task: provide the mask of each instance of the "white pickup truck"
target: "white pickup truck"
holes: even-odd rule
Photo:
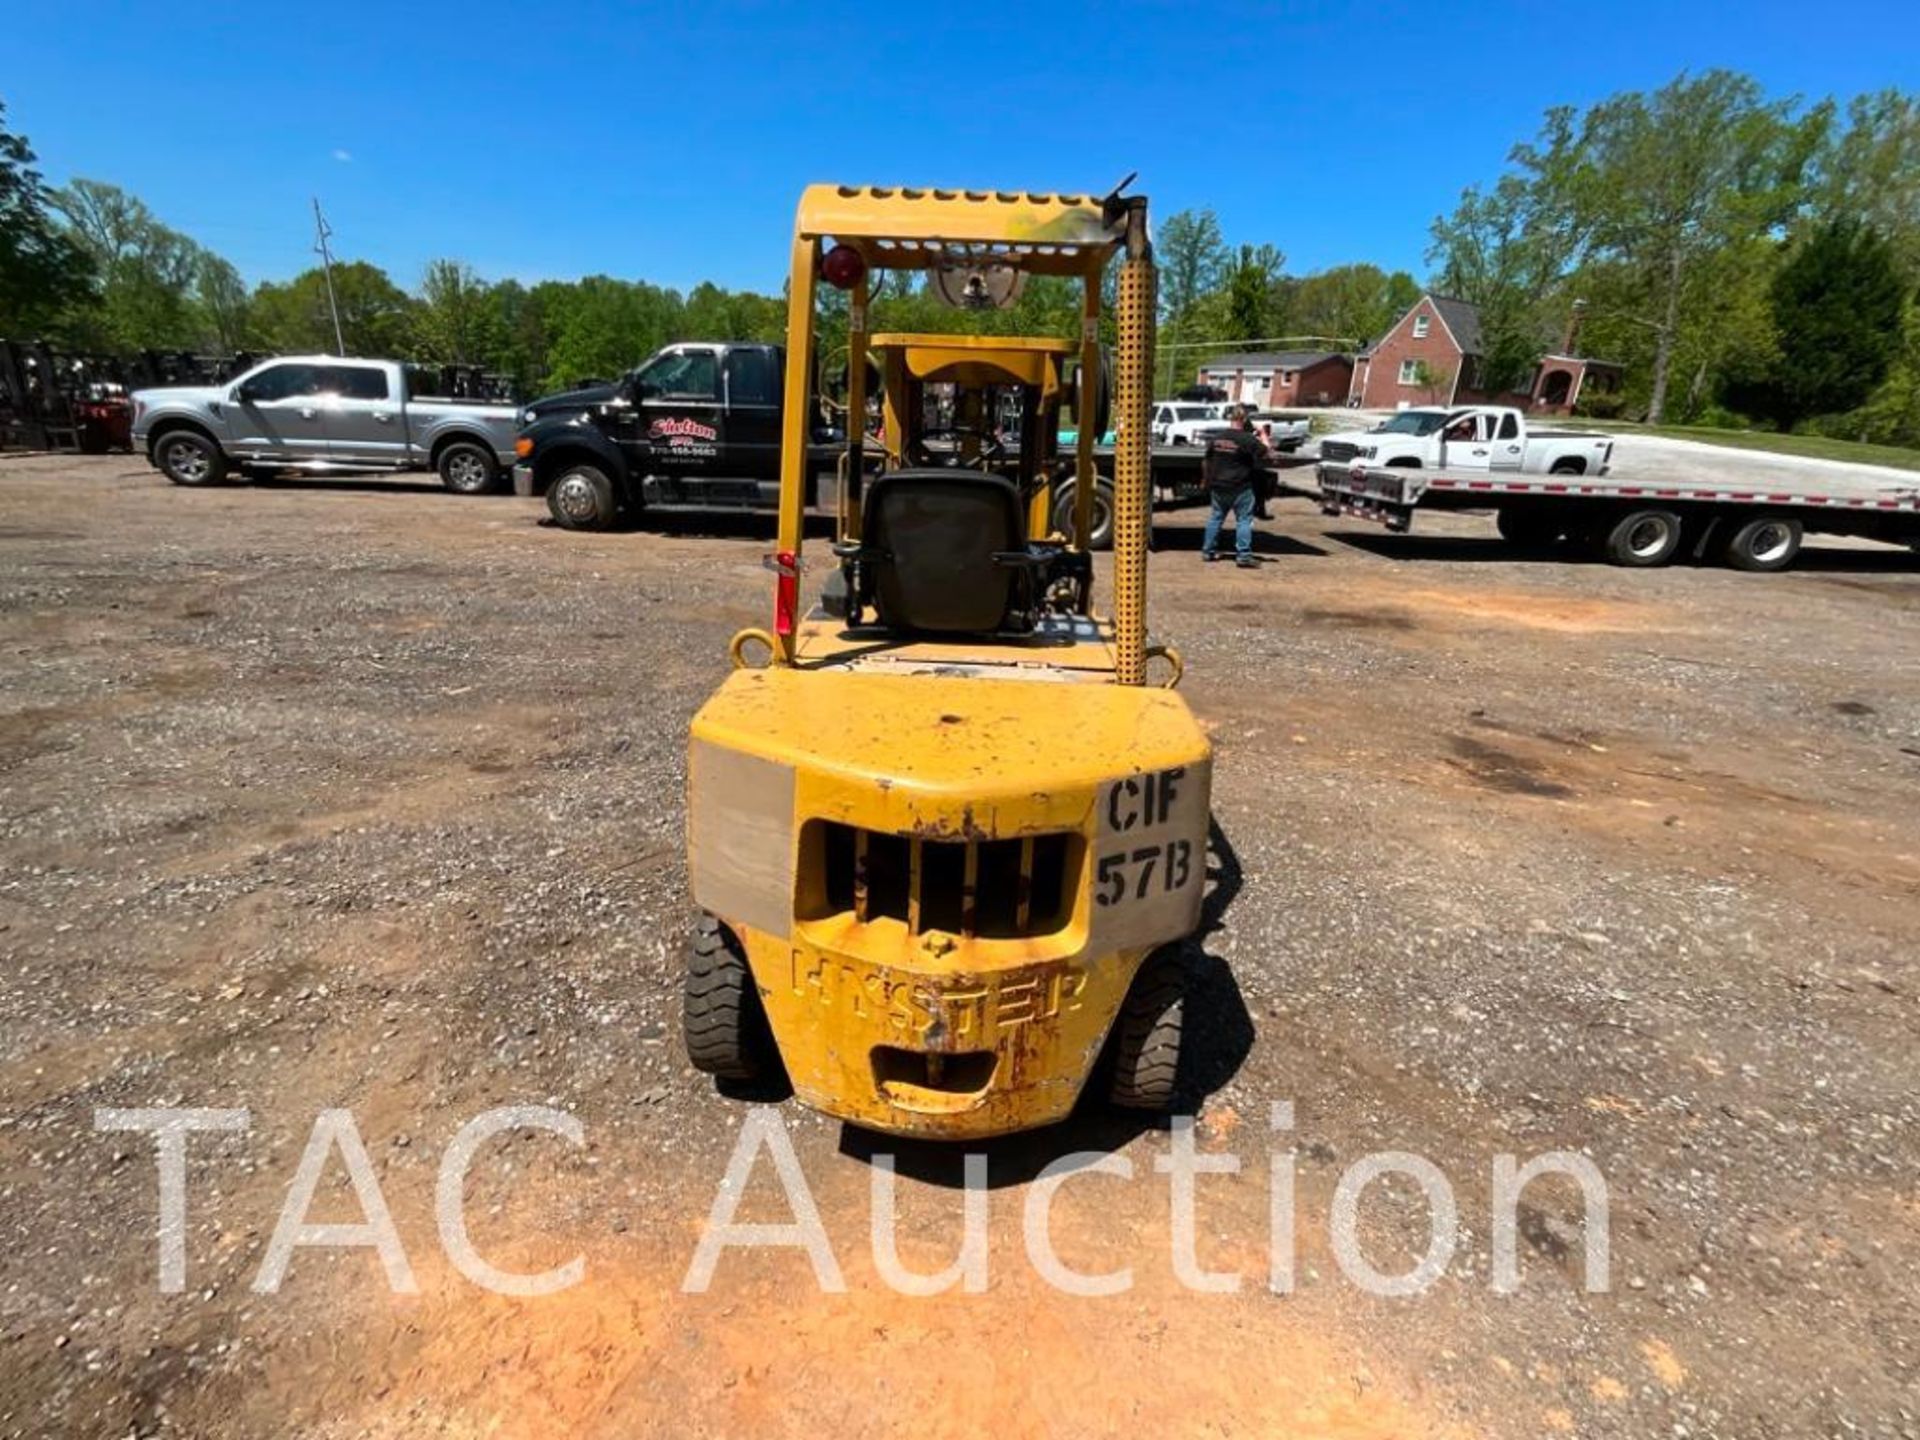
[[[1217,402],[1160,401],[1155,403],[1150,424],[1151,442],[1161,445],[1198,445],[1202,433],[1218,428],[1224,423],[1225,405]]]
[[[1417,408],[1400,411],[1374,429],[1329,435],[1320,442],[1319,460],[1330,463],[1363,462],[1369,467],[1501,471],[1536,474],[1605,475],[1609,467],[1614,442],[1604,435],[1557,431],[1530,431],[1525,415],[1511,407],[1479,406],[1458,408]]]
[[[1311,420],[1308,416],[1282,411],[1256,411],[1251,418],[1251,427],[1273,451],[1285,453],[1297,451],[1311,436]]]

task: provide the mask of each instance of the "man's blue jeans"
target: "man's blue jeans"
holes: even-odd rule
[[[1255,495],[1253,486],[1249,485],[1237,491],[1228,491],[1217,488],[1209,489],[1210,507],[1203,535],[1202,554],[1214,554],[1221,527],[1229,511],[1233,513],[1236,522],[1235,547],[1237,556],[1250,556],[1252,547],[1252,522],[1255,505]]]

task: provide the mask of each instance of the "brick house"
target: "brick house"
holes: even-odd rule
[[[1341,405],[1351,392],[1353,359],[1347,355],[1323,351],[1285,351],[1232,354],[1209,359],[1197,372],[1198,384],[1220,387],[1230,399],[1263,408]]]
[[[1356,356],[1347,403],[1365,408],[1392,409],[1415,405],[1504,404],[1543,414],[1568,414],[1585,389],[1610,389],[1618,385],[1620,366],[1572,354],[1578,331],[1577,310],[1562,352],[1543,354],[1526,383],[1509,394],[1493,394],[1477,387],[1484,352],[1478,307],[1463,300],[1430,294],[1422,297],[1384,336]]]

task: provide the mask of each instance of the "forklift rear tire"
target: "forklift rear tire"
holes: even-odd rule
[[[689,1056],[695,1068],[724,1080],[753,1081],[768,1077],[778,1062],[762,1003],[738,937],[715,917],[702,911],[690,937],[683,993],[683,1033]]]
[[[1173,943],[1152,952],[1142,964],[1115,1021],[1109,1099],[1118,1108],[1164,1112],[1174,1105],[1179,1078],[1188,972],[1182,943]]]
[[[1113,544],[1114,512],[1112,483],[1104,478],[1095,478],[1089,549],[1097,551],[1109,550]],[[1055,501],[1052,519],[1055,531],[1070,537],[1074,534],[1075,483],[1068,483],[1061,490]]]
[[[569,530],[600,531],[611,529],[617,518],[617,509],[611,480],[603,471],[592,465],[581,463],[567,466],[548,485],[546,495],[549,511],[558,525]]]
[[[225,478],[227,471],[226,459],[215,443],[205,436],[190,430],[176,430],[162,436],[154,447],[154,458],[161,471],[174,484],[191,487],[216,484]]]

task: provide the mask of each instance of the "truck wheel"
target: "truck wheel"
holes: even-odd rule
[[[1499,534],[1512,545],[1526,549],[1546,549],[1559,539],[1564,527],[1560,519],[1548,510],[1524,505],[1510,506],[1499,508],[1496,523]]]
[[[1183,945],[1177,941],[1153,951],[1141,965],[1115,1021],[1109,1099],[1118,1108],[1164,1111],[1173,1105],[1179,1076],[1187,971]]]
[[[500,469],[493,455],[477,442],[457,441],[446,446],[438,458],[436,468],[445,488],[458,494],[475,495],[491,493],[500,488]]]
[[[1580,475],[1585,473],[1585,461],[1577,458],[1564,458],[1554,461],[1549,469],[1549,473],[1565,475]]]
[[[568,466],[555,477],[546,490],[549,512],[561,527],[573,530],[605,530],[612,527],[618,517],[612,484],[605,472],[592,465],[581,463]]]
[[[1668,563],[1678,550],[1682,536],[1682,521],[1679,515],[1671,511],[1648,509],[1630,511],[1615,521],[1607,531],[1603,546],[1604,557],[1614,564],[1639,568],[1655,567]]]
[[[225,477],[227,470],[225,457],[210,439],[194,431],[180,430],[163,435],[155,448],[154,455],[159,468],[175,484],[185,486],[201,486],[217,483]]]
[[[750,1081],[766,1078],[777,1064],[777,1053],[751,971],[737,936],[715,917],[702,911],[690,936],[683,990],[683,1034],[690,1059],[697,1069],[722,1079]]]
[[[1110,550],[1113,540],[1114,516],[1112,482],[1096,476],[1094,491],[1089,548],[1098,551]],[[1076,485],[1070,482],[1060,492],[1054,503],[1052,522],[1055,530],[1064,535],[1073,536]]]
[[[1803,527],[1799,520],[1784,516],[1768,515],[1750,518],[1738,526],[1723,547],[1722,557],[1729,566],[1745,571],[1769,572],[1787,569],[1797,557],[1803,538]]]

